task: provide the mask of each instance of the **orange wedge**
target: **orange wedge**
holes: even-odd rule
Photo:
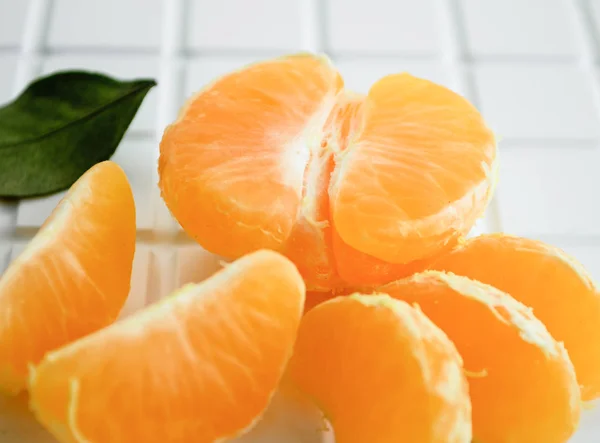
[[[118,443],[142,442],[146,443],[174,441],[204,443],[219,441],[241,434],[255,423],[267,406],[276,389],[292,351],[303,308],[305,288],[299,273],[290,261],[275,252],[259,251],[235,261],[201,284],[185,286],[170,297],[107,328],[49,354],[30,375],[31,406],[37,417],[60,442],[88,441]]]
[[[26,387],[28,366],[39,362],[45,353],[108,325],[116,319],[128,296],[136,238],[135,207],[131,189],[123,170],[114,163],[107,161],[95,165],[74,184],[20,256],[14,260],[0,280],[0,310],[2,317],[0,324],[0,392],[17,393]]]
[[[600,292],[586,271],[579,263],[559,249],[539,241],[501,234],[480,236],[466,241],[452,252],[442,256],[429,267],[433,269],[449,271],[495,286],[532,309],[536,317],[542,321],[555,339],[563,342],[574,365],[584,400],[591,400],[600,396]]]
[[[396,298],[418,306],[455,344],[463,359],[468,378],[473,411],[473,441],[489,443],[530,443],[534,442],[565,443],[577,428],[580,412],[580,394],[573,367],[563,346],[552,338],[541,322],[534,317],[529,309],[496,288],[459,276],[432,271],[427,272],[386,285],[377,289]]]
[[[419,311],[386,295],[366,296],[356,294],[332,299],[315,307],[304,316],[300,326],[294,354],[289,365],[289,376],[299,389],[316,402],[333,426],[337,443],[389,443],[402,441],[425,443],[471,443],[471,408],[461,360],[454,346],[443,333]]]

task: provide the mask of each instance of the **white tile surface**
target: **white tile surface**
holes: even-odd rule
[[[16,201],[12,201],[0,200],[0,233],[8,234],[12,231],[14,227],[15,215],[18,204]]]
[[[347,87],[358,92],[367,93],[370,87],[378,80],[389,74],[407,72],[413,75],[424,78],[442,84],[448,85],[448,79],[443,67],[440,63],[409,60],[394,59],[390,60],[383,59],[375,60],[367,58],[365,59],[348,59],[339,58],[334,61],[343,77]]]
[[[18,205],[16,223],[18,228],[39,228],[57,205],[62,198],[66,193],[66,191],[48,196],[22,200]]]
[[[587,16],[589,13],[589,17],[594,25],[594,29],[596,38],[600,36],[600,0],[587,0],[587,3],[584,2],[583,5],[587,5],[588,7],[584,12]],[[596,47],[595,50],[600,50],[600,47]]]
[[[143,78],[158,78],[158,57],[139,55],[135,56],[127,55],[100,55],[82,54],[80,55],[62,55],[50,56],[45,59],[41,69],[45,75],[59,70],[76,69],[83,69],[106,74],[120,80],[131,80]],[[155,128],[157,107],[157,86],[148,92],[148,93],[130,126],[129,130],[136,132],[150,132]]]
[[[470,52],[477,56],[496,55],[556,56],[568,56],[575,55],[577,51],[573,29],[573,21],[565,0],[462,0],[461,4],[465,19],[465,27]]]
[[[177,248],[172,245],[167,244],[152,248],[150,259],[148,286],[146,296],[146,303],[151,304],[156,302],[167,296],[177,289],[176,279],[177,257]]]
[[[80,0],[54,0],[50,20],[48,40],[48,46],[52,48],[77,47],[95,47],[119,49],[157,49],[160,41],[162,2],[158,0],[104,0],[100,1]]]
[[[17,54],[8,53],[6,54],[0,54],[0,106],[3,106],[7,102],[16,96],[16,92],[14,88],[18,57]]]
[[[581,415],[580,428],[573,438],[569,440],[569,443],[594,443],[599,440],[600,432],[600,409],[597,408],[593,410],[583,410]]]
[[[184,101],[219,77],[234,70],[239,69],[248,64],[258,61],[259,58],[251,56],[242,56],[240,57],[200,57],[190,59],[187,65],[187,69],[185,74],[184,91]]]
[[[550,243],[562,249],[569,254],[577,259],[588,271],[598,286],[600,287],[600,243],[596,244],[569,243],[568,241],[554,241],[550,240]],[[600,419],[600,412],[597,414]],[[597,426],[600,428],[600,421]]]
[[[120,315],[121,318],[126,317],[142,309],[147,304],[146,295],[148,290],[148,286],[150,266],[151,248],[141,244],[137,244],[133,263],[130,293]]]
[[[590,79],[578,67],[561,64],[541,65],[524,65],[512,66],[493,63],[479,66],[475,69],[476,88],[482,112],[498,135],[502,138],[546,138],[582,139],[597,138],[600,134],[597,113],[593,101]]]
[[[11,247],[10,246],[7,241],[6,244],[0,244],[0,277],[1,277],[8,264],[8,261]]]
[[[190,245],[178,248],[177,255],[176,284],[179,288],[188,283],[197,283],[202,281],[209,277],[222,268],[224,263],[223,259],[208,252],[197,245]]]
[[[0,0],[0,47],[15,47],[19,46],[23,33],[24,24],[29,3],[29,0]]]
[[[154,213],[153,203],[158,187],[153,177],[153,171],[157,166],[157,144],[153,141],[124,140],[119,146],[112,160],[119,164],[125,172],[128,178],[133,191],[136,208],[136,215],[137,225],[139,229],[152,229],[153,225]]]
[[[600,160],[600,148],[582,149],[565,147],[551,147],[541,146],[530,148],[523,146],[515,146],[502,151],[498,194],[502,224],[506,231],[515,234],[529,236],[600,236],[600,205],[596,204],[600,187],[600,175],[597,171]]]
[[[302,26],[300,9],[302,0],[222,0],[218,1],[210,0],[191,0],[190,12],[187,17],[188,33],[188,44],[190,48],[199,49],[216,49],[239,50],[266,49],[295,51],[301,46],[302,32]]]
[[[334,53],[338,52],[378,54],[433,54],[439,51],[439,39],[433,0],[422,0],[418,1],[408,0],[329,0],[325,2],[326,8],[327,31],[328,39],[327,46]]]
[[[158,197],[154,199],[154,224],[153,229],[159,232],[167,232],[178,231],[183,232],[179,224],[171,214],[164,201],[160,196],[160,190],[158,189],[155,191]]]

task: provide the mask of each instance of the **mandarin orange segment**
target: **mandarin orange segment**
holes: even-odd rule
[[[355,249],[391,263],[405,263],[431,256],[460,234],[466,234],[481,215],[490,197],[494,178],[495,143],[493,135],[485,125],[479,113],[468,101],[446,88],[408,74],[398,74],[385,77],[374,84],[367,97],[361,131],[349,141],[347,150],[340,155],[330,185],[333,224],[343,241]]]
[[[293,356],[289,364],[288,375],[298,388],[316,402],[333,426],[337,443],[390,443],[394,442],[445,443],[471,442],[471,408],[460,356],[445,334],[419,311],[386,295],[367,296],[355,294],[330,300],[315,307],[306,314],[301,323]]]
[[[429,271],[383,286],[376,290],[418,306],[455,344],[463,359],[469,382],[469,389],[473,410],[473,441],[489,443],[530,443],[534,442],[565,443],[576,429],[580,413],[580,394],[573,367],[562,345],[554,340],[539,320],[535,318],[529,309],[496,288],[459,276],[433,271]]]
[[[587,272],[573,259],[557,248],[539,241],[502,234],[491,234],[470,239],[451,252],[442,256],[429,267],[433,269],[450,271],[495,286],[531,308],[536,316],[542,321],[555,339],[563,342],[575,367],[584,400],[591,400],[600,396],[600,293]]]
[[[10,266],[0,280],[0,310],[2,317],[0,324],[0,392],[17,393],[26,387],[28,365],[38,363],[45,353],[108,325],[116,319],[128,295],[136,237],[135,210],[132,192],[124,172],[114,163],[107,161],[95,165],[74,184],[23,252]]]
[[[126,319],[48,355],[32,373],[30,380],[31,406],[37,417],[61,442],[84,441],[120,443],[125,442],[163,443],[168,441],[213,442],[238,435],[254,423],[267,406],[276,389],[292,350],[303,309],[305,286],[297,270],[288,259],[274,252],[261,250],[237,260],[201,284],[186,286],[168,298]]]
[[[262,247],[280,251],[296,263],[310,290],[324,291],[359,284],[380,284],[405,276],[468,232],[485,208],[494,187],[495,139],[474,107],[463,98],[446,88],[406,74],[391,75],[376,83],[367,96],[344,90],[342,78],[325,57],[306,54],[284,57],[251,65],[217,80],[191,99],[178,120],[166,130],[161,143],[159,170],[163,198],[184,229],[205,248],[222,256],[235,257]]]
[[[166,129],[162,140],[159,167],[162,194],[169,208],[185,230],[209,250],[231,258],[262,247],[280,249],[289,236],[303,205],[305,169],[311,158],[311,151],[320,145],[320,129],[328,115],[329,108],[342,85],[341,79],[325,58],[302,55],[281,58],[252,65],[223,77],[193,98],[184,109],[179,120]]]

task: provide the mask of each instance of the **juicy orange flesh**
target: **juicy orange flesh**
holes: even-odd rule
[[[315,307],[304,316],[299,331],[294,353],[288,368],[290,379],[320,406],[333,426],[337,442],[397,442],[399,437],[406,441],[450,443],[470,441],[470,406],[460,358],[450,341],[421,313],[405,304],[389,299],[378,304],[369,304],[353,296],[336,298]]]
[[[538,241],[499,234],[479,236],[467,241],[460,247],[448,254],[442,256],[429,267],[433,269],[450,271],[497,287],[533,309],[534,314],[543,322],[555,339],[563,342],[574,365],[582,390],[582,399],[591,400],[600,395],[600,294],[586,272],[562,251]]]
[[[36,370],[31,382],[31,404],[38,418],[51,429],[54,422],[91,441],[129,442],[134,441],[154,442],[181,441],[210,442],[235,435],[252,424],[267,405],[280,379],[292,349],[304,302],[304,285],[296,269],[287,259],[273,252],[259,251],[235,262],[202,284],[185,287],[178,293],[150,308],[48,356]]]
[[[490,170],[494,157],[493,137],[476,110],[463,98],[444,88],[406,74],[387,76],[375,83],[369,92],[361,132],[349,144],[347,156],[339,162],[331,182],[332,219],[341,238],[352,247],[381,259],[394,263],[405,263],[425,257],[440,249],[457,233],[467,233],[480,214],[488,198]],[[455,208],[448,210],[450,204]]]
[[[333,155],[323,150],[312,154],[316,157],[311,159],[311,166],[305,175],[305,181],[303,201],[305,206],[300,210],[300,215],[283,247],[282,252],[294,262],[305,279],[311,283],[311,289],[326,291],[330,288],[344,286],[335,267],[334,246],[332,242],[332,228],[329,222],[329,196],[327,190],[328,178],[333,170],[334,164]]]
[[[326,59],[303,54],[260,63],[224,77],[199,94],[183,112],[182,117],[164,132],[159,165],[163,198],[183,227],[208,250],[232,258],[261,247],[282,251],[296,263],[311,290],[329,290],[353,284],[378,284],[405,275],[405,265],[434,255],[468,231],[483,211],[490,196],[495,149],[493,137],[474,108],[463,98],[438,85],[404,74],[386,77],[375,84],[367,96],[344,91],[342,79]],[[375,272],[354,264],[353,257],[366,264],[377,259]]]
[[[378,290],[398,299],[415,304],[454,342],[463,359],[469,378],[469,390],[473,407],[473,438],[487,443],[514,442],[565,442],[575,429],[579,418],[579,391],[572,366],[564,349],[552,339],[541,323],[524,307],[505,294],[489,286],[462,277],[448,276],[432,271],[380,287]]]
[[[80,179],[61,202],[21,256],[13,262],[0,281],[0,311],[4,314],[0,325],[0,391],[17,392],[25,388],[29,364],[37,364],[45,353],[108,325],[116,319],[128,295],[135,244],[135,208],[132,193],[123,170],[113,163],[105,162],[95,166]]]
[[[160,171],[163,194],[167,203],[182,225],[209,250],[219,250],[224,256],[239,256],[261,246],[278,249],[289,236],[301,204],[305,168],[310,158],[311,147],[320,143],[320,139],[310,132],[308,122],[314,120],[316,125],[328,115],[322,108],[324,102],[331,101],[341,87],[341,78],[318,58],[293,57],[259,64],[222,78],[192,101],[179,121],[166,130],[161,145]]]

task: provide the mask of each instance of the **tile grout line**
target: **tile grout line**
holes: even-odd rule
[[[179,57],[183,48],[183,36],[185,21],[185,10],[190,4],[185,0],[163,0],[162,5],[163,9],[159,63],[159,72],[156,111],[155,144],[155,151],[152,156],[158,161],[159,151],[159,144],[165,127],[171,123],[177,114],[180,81],[178,81],[181,68]],[[146,285],[147,289],[145,303],[150,304],[157,301],[175,288],[177,269],[175,247],[170,241],[157,249],[151,251],[150,260],[148,264]],[[153,199],[153,211],[154,217],[153,224],[155,235],[175,240],[179,233],[175,222],[162,201],[158,187],[158,173],[156,164],[153,173],[154,191],[150,194]]]
[[[45,43],[48,26],[52,0],[31,0],[28,7],[25,20],[15,76],[13,86],[13,90],[14,96],[18,95],[40,72],[41,58],[45,47]],[[0,240],[3,240],[7,235],[7,241],[11,244],[11,248],[16,239],[16,235],[18,208],[19,204],[18,203],[6,205],[4,212],[8,214],[8,232],[0,231]]]
[[[487,54],[474,56],[469,55],[469,60],[473,60],[480,64],[488,65],[505,64],[529,66],[561,66],[570,65],[579,60],[576,56],[521,55],[509,54]],[[79,56],[83,55],[125,57],[133,56],[150,57],[159,57],[161,53],[160,49],[152,49],[127,47],[105,48],[107,47],[89,46],[44,48],[44,54],[51,56]],[[256,58],[264,58],[275,57],[282,54],[280,50],[255,48],[245,49],[238,48],[218,49],[205,48],[201,49],[185,48],[179,51],[179,56],[185,60],[205,57],[216,58],[241,58],[249,56]],[[434,53],[388,52],[374,54],[363,51],[326,51],[338,59],[349,60],[386,61],[392,59],[399,59],[407,61],[441,62],[440,54]],[[19,47],[0,47],[0,55],[7,55],[18,54]],[[317,23],[322,42],[326,41],[327,29],[319,19]],[[302,14],[311,10],[309,5],[300,10]],[[317,10],[325,9],[321,3],[317,1]],[[318,16],[326,15],[322,11]],[[598,67],[598,60],[593,63]],[[310,2],[316,0],[305,0]]]
[[[324,2],[328,0],[300,0],[300,10],[302,26],[302,40],[301,38],[302,49],[309,52],[316,53],[324,52],[324,39],[325,29],[323,17]]]
[[[158,159],[159,153],[159,144],[165,127],[171,123],[177,114],[178,102],[177,98],[181,92],[178,87],[178,73],[181,68],[181,63],[178,59],[182,48],[183,39],[184,11],[187,4],[186,0],[163,0],[164,12],[162,26],[162,35],[159,62],[159,72],[156,110],[155,147],[154,158]],[[178,227],[163,203],[158,190],[158,172],[156,167],[152,172],[155,186],[154,199],[154,226],[158,231],[176,233]]]
[[[14,88],[15,92],[19,92],[32,80],[39,74],[41,66],[41,56],[45,48],[46,39],[52,0],[31,0],[26,16],[20,54]]]
[[[466,96],[475,106],[479,106],[479,102],[471,74],[467,65],[466,48],[466,38],[462,24],[462,12],[459,5],[456,0],[437,0],[437,9],[439,18],[440,28],[444,31],[441,39],[443,47],[442,62],[445,66],[451,77],[451,82],[455,89]],[[502,225],[500,215],[500,209],[496,192],[496,197],[491,200],[486,212],[484,229],[486,232],[493,231],[502,231]]]
[[[468,82],[462,72],[463,68],[461,64],[464,54],[464,46],[462,37],[458,28],[456,16],[458,7],[453,2],[453,0],[437,0],[437,9],[439,17],[440,25],[443,34],[441,40],[443,47],[443,52],[441,58],[442,63],[451,76],[451,83],[455,89],[462,92],[470,99],[472,99],[472,91],[469,86]]]
[[[161,75],[160,79],[163,92],[160,93],[160,102],[156,129],[157,137],[160,137],[165,126],[171,122],[177,110],[177,103],[175,99],[177,93],[175,69],[178,58],[183,49],[183,30],[185,22],[184,17],[185,7],[187,4],[186,0],[163,0],[164,10],[164,17],[162,25],[162,38],[160,48],[160,69]]]
[[[596,71],[598,59],[598,51],[600,50],[599,35],[599,29],[592,17],[593,17],[591,9],[590,0],[573,0],[565,2],[570,10],[579,49],[579,55],[578,64],[583,73],[588,79],[589,86],[592,91],[592,98],[594,107],[596,111],[596,121],[600,120],[600,83],[597,77]]]
[[[589,4],[587,0],[573,0],[566,2],[571,11],[571,15],[575,25],[574,28],[578,43],[579,49],[579,58],[578,63],[580,68],[588,78],[592,91],[592,96],[595,108],[597,112],[597,118],[600,118],[600,86],[595,72],[596,66],[598,45],[596,40],[597,30],[593,22],[590,17]]]

